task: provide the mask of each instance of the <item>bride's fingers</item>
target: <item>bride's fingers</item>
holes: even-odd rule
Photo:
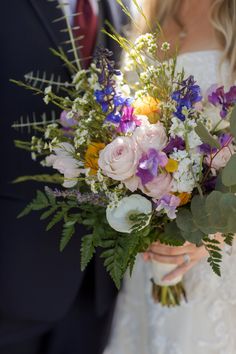
[[[179,276],[183,275],[191,269],[196,263],[196,261],[192,261],[188,264],[184,263],[171,272],[165,276],[164,276],[162,280],[165,281],[170,281],[178,277]]]
[[[148,251],[154,253],[160,254],[163,255],[172,256],[183,255],[187,253],[191,253],[195,252],[196,248],[196,246],[191,244],[185,246],[175,247],[168,246],[162,245],[157,245],[153,244],[149,247]]]
[[[155,253],[151,252],[148,252],[150,258],[148,259],[152,259],[158,261],[162,263],[173,264],[179,265],[183,264],[184,260],[184,254],[182,255],[172,256],[168,256]]]

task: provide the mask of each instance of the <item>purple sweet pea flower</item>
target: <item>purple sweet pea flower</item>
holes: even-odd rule
[[[210,88],[208,96],[208,101],[214,105],[215,106],[221,106],[221,108],[220,115],[222,119],[226,118],[229,108],[233,106],[236,102],[236,86],[232,86],[228,92],[224,92],[224,86],[218,87],[217,89],[215,85],[214,85]]]
[[[167,145],[163,150],[166,154],[169,154],[175,150],[173,149],[181,150],[185,150],[185,141],[180,137],[176,136],[175,138],[170,138],[170,139]]]
[[[158,212],[164,210],[164,211],[170,219],[175,219],[176,217],[177,208],[180,204],[180,198],[176,197],[175,195],[167,194],[161,198],[161,199],[156,202],[156,211]]]
[[[123,108],[122,115],[118,129],[118,132],[125,133],[129,133],[133,132],[136,128],[137,127],[141,125],[141,121],[134,115],[134,108],[129,106],[126,106]]]
[[[215,153],[217,152],[217,148],[213,147],[212,148],[209,144],[205,143],[202,143],[204,144],[199,145],[198,149],[200,153],[206,154],[207,155],[211,155],[209,154]]]
[[[61,112],[60,117],[60,124],[61,124],[63,128],[70,128],[78,124],[78,121],[79,120],[75,119],[79,117],[75,114],[72,118],[67,118],[68,111],[65,111],[65,110]]]
[[[216,153],[218,149],[216,147],[212,147],[208,144],[206,143],[202,143],[198,148],[200,153],[207,155],[215,154]],[[222,148],[225,146],[229,145],[232,140],[232,136],[230,134],[222,133],[218,138],[218,140]]]
[[[218,140],[222,148],[223,147],[229,145],[229,144],[232,140],[233,136],[232,138],[232,135],[226,133],[222,133],[219,137]]]
[[[160,151],[158,151],[155,149],[149,149],[147,153],[144,153],[139,161],[138,170],[136,174],[140,178],[143,185],[144,185],[153,180],[158,174],[158,170],[159,166],[162,167],[166,166],[168,159],[165,153]]]

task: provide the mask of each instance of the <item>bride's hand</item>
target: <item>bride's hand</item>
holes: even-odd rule
[[[152,244],[144,255],[144,260],[154,260],[158,261],[162,263],[176,264],[177,268],[173,271],[166,275],[163,279],[163,281],[169,281],[181,275],[183,275],[202,259],[208,256],[208,253],[204,246],[197,247],[196,245],[187,242],[182,246],[177,247],[167,246],[157,242]],[[223,244],[223,238],[217,233],[216,238]]]

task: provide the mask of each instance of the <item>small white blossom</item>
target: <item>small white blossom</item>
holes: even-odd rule
[[[186,192],[191,193],[196,186],[196,182],[198,182],[201,168],[201,154],[197,153],[192,153],[190,154],[185,150],[182,151],[178,150],[173,152],[170,157],[175,160],[179,162],[177,171],[173,173],[173,178],[172,191],[181,193]]]
[[[169,51],[170,47],[170,44],[167,42],[163,42],[161,46],[161,50],[165,52],[168,51]]]
[[[98,169],[97,173],[97,177],[99,182],[103,182],[104,178],[104,176],[102,174],[101,169]]]

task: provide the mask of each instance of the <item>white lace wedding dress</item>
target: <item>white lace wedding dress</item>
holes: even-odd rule
[[[186,274],[184,281],[188,297],[188,303],[184,303],[179,307],[168,309],[154,303],[151,297],[151,276],[150,265],[138,257],[134,272],[131,278],[127,275],[117,301],[110,342],[104,354],[236,354],[236,251],[232,250],[231,256],[224,252],[222,267],[222,278],[216,277],[205,260],[202,261]],[[208,87],[215,83],[227,82],[229,72],[227,62],[221,68],[221,75],[219,75],[219,64],[221,52],[213,50],[209,51],[195,52],[183,54],[178,57],[178,68],[184,67],[186,74],[193,74],[204,93]]]

